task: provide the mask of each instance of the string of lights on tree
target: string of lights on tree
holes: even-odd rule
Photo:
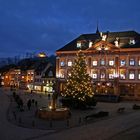
[[[93,88],[91,80],[91,78],[87,72],[86,64],[85,61],[85,57],[84,55],[80,50],[77,54],[77,56],[68,76],[67,81],[65,88],[65,93],[61,96],[74,98],[79,100],[84,101],[87,99],[85,98],[93,97],[94,93],[93,92]]]

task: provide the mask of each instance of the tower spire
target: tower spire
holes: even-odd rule
[[[98,20],[97,23],[96,34],[100,34],[98,26]]]

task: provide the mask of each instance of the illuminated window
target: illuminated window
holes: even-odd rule
[[[81,48],[81,42],[77,42],[77,48]]]
[[[140,66],[140,58],[138,61],[138,65]]]
[[[134,38],[130,38],[129,44],[132,45],[136,44],[135,43],[135,39]]]
[[[113,79],[114,77],[114,75],[113,74],[109,74],[109,79]]]
[[[102,71],[100,77],[101,79],[105,79],[105,73],[106,72]]]
[[[109,76],[108,74],[109,78],[109,79],[113,79],[114,77],[114,72],[116,71],[112,70],[109,70]]]
[[[120,63],[121,66],[125,66],[126,65],[126,61],[125,60],[121,60]]]
[[[92,43],[93,44],[90,40],[89,44],[89,48],[92,47]]]
[[[120,72],[120,79],[126,79],[126,71],[123,69],[121,69]]]
[[[68,66],[72,66],[72,61],[68,61]]]
[[[62,60],[60,63],[60,66],[64,66],[65,64]]]
[[[93,73],[92,76],[93,79],[97,79],[97,74],[95,73]]]
[[[138,74],[138,78],[140,81],[140,70]]]
[[[85,64],[87,65],[88,64],[88,60],[85,60]]]
[[[101,65],[104,66],[105,64],[105,60],[103,59],[101,59]]]
[[[131,66],[134,66],[135,65],[135,61],[132,57],[129,62],[130,67]]]
[[[72,73],[68,72],[68,76],[71,76],[71,74]]]
[[[92,72],[92,75],[91,75],[93,79],[97,79],[97,70],[95,68]]]
[[[95,59],[93,62],[93,66],[97,66],[97,61]]]
[[[61,78],[64,78],[64,72],[61,72],[60,75]]]
[[[114,64],[114,60],[110,60],[109,63],[110,66],[113,66]]]
[[[135,79],[135,75],[134,71],[130,71],[129,75],[129,79]]]

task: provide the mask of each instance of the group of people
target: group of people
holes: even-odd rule
[[[33,99],[29,99],[27,102],[27,106],[29,111],[31,107],[33,104],[36,108],[38,106],[38,102],[37,101]]]
[[[13,92],[13,96],[15,100],[16,104],[17,102],[17,107],[18,107],[20,111],[24,111],[24,109],[23,104],[24,104],[22,99],[18,94],[17,96],[16,92]],[[30,98],[27,102],[27,107],[29,111],[31,108],[31,106],[35,106],[37,109],[38,104],[37,100],[31,99]]]

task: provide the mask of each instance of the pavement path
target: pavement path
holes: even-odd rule
[[[61,140],[69,140],[73,139],[80,140],[140,140],[140,133],[139,135],[140,127],[140,111],[134,111],[127,113],[125,113],[111,117],[110,118],[99,121],[86,124],[88,125],[83,125],[81,126],[68,129],[62,131],[58,131],[56,132],[52,130],[48,130],[32,129],[20,127],[15,125],[8,122],[7,117],[7,110],[9,106],[10,102],[10,101],[6,93],[2,88],[0,91],[0,140]],[[118,104],[114,104],[114,106],[116,105]],[[112,108],[110,105],[110,109]]]
[[[40,134],[40,136],[45,135],[52,132],[53,131],[49,131],[45,130],[46,131],[36,129],[32,129],[24,128],[14,125],[8,122],[7,117],[7,110],[9,106],[10,101],[9,100],[8,96],[6,95],[4,90],[1,89],[0,92],[0,140],[22,140],[27,139],[31,137],[38,137]]]
[[[80,140],[140,140],[140,133],[139,135],[140,127],[140,112],[136,112],[128,115],[124,115],[111,118],[103,121],[97,122],[80,127],[67,130],[63,132],[55,133],[54,135],[50,135],[42,137],[33,140],[58,140],[58,138],[62,140],[69,140],[73,139]]]

